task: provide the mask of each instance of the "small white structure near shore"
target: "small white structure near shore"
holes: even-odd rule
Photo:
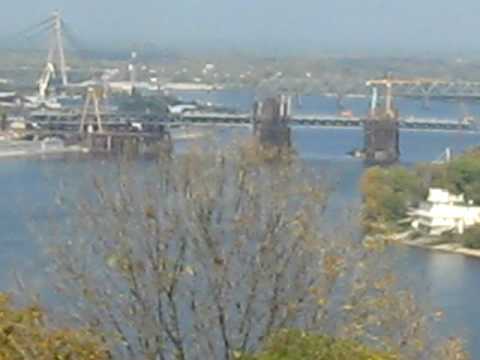
[[[465,229],[476,224],[480,224],[480,207],[474,206],[472,202],[466,202],[463,194],[461,195],[452,195],[449,191],[441,189],[431,188],[426,202],[422,203],[419,208],[412,210],[409,214],[412,219],[412,227],[416,229],[426,229],[430,235],[440,235],[448,231],[452,231],[463,235]]]

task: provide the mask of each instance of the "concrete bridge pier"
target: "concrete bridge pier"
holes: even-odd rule
[[[254,106],[253,123],[253,128],[254,134],[258,139],[261,145],[265,147],[272,147],[283,148],[291,146],[291,133],[288,124],[291,114],[291,107],[290,98],[285,96],[281,96],[277,98],[269,98],[263,101],[256,102]]]

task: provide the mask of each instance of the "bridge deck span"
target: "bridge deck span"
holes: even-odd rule
[[[251,114],[247,113],[238,114],[212,113],[187,113],[181,116],[175,116],[163,117],[152,115],[141,114],[136,116],[129,114],[117,114],[109,116],[101,122],[106,130],[127,132],[131,127],[132,122],[137,122],[142,124],[146,132],[155,132],[157,126],[169,126],[193,124],[216,125],[250,125],[252,122]],[[298,114],[291,117],[290,122],[290,126],[329,127],[361,127],[366,119],[359,117],[348,117],[332,115],[302,115]],[[405,129],[446,130],[476,130],[475,125],[470,122],[455,120],[431,119],[407,117],[400,119],[400,127]],[[45,118],[43,117],[36,117],[30,118],[30,122],[34,123],[42,129],[49,130],[57,130],[74,131],[78,128],[80,121],[76,115],[57,115]]]
[[[290,125],[295,126],[328,127],[361,127],[366,119],[359,117],[349,117],[330,115],[293,115],[290,121]],[[415,118],[409,117],[400,119],[400,127],[406,129],[427,129],[458,130],[474,130],[473,124],[463,121],[453,120]],[[200,124],[251,124],[251,114],[229,114],[226,116],[221,116],[221,114],[189,114],[176,119],[175,123]]]

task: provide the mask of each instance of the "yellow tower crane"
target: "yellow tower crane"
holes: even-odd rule
[[[393,105],[393,86],[422,86],[438,84],[448,84],[448,82],[442,80],[425,78],[403,79],[395,79],[390,76],[386,76],[386,77],[382,79],[370,80],[366,82],[366,86],[372,88],[372,93],[371,116],[375,115],[375,111],[377,106],[378,98],[378,87],[385,87],[385,105],[384,110],[387,117],[391,119],[395,118],[396,114]]]

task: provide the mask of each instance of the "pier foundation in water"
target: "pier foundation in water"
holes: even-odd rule
[[[257,138],[261,146],[267,147],[286,148],[290,148],[291,144],[291,131],[288,124],[291,113],[291,104],[290,97],[284,96],[280,96],[278,97],[268,98],[263,101],[257,101],[254,105],[253,114],[254,134]]]
[[[393,119],[383,116],[366,119],[364,123],[364,150],[367,163],[372,164],[389,164],[394,163],[399,160],[400,155],[399,136],[399,123],[395,118]]]
[[[370,85],[374,85],[372,92],[372,96],[369,116],[363,121],[364,133],[364,154],[367,164],[380,165],[388,165],[397,162],[400,157],[400,148],[399,113],[393,103],[392,86],[397,82],[389,76],[384,79],[370,82]],[[385,86],[385,90],[384,103],[378,106],[378,92],[377,85]]]

